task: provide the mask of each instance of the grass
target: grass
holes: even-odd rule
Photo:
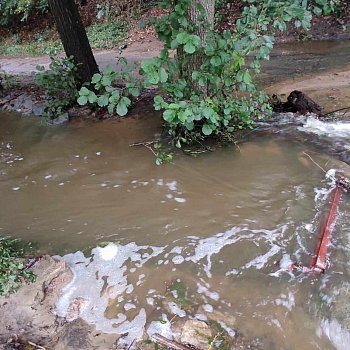
[[[63,46],[56,32],[52,29],[48,29],[35,33],[23,39],[20,34],[9,34],[1,39],[0,40],[0,55],[7,56],[34,56],[47,55],[63,51]],[[92,49],[112,49],[119,45],[125,40],[127,32],[127,26],[125,22],[118,20],[107,22],[99,21],[86,28],[87,35]]]
[[[14,292],[25,282],[32,282],[35,280],[35,276],[33,272],[27,269],[24,257],[26,252],[32,249],[30,243],[24,243],[19,240],[0,237],[0,297]]]
[[[92,49],[110,49],[114,48],[119,45],[125,40],[127,32],[127,27],[126,23],[121,21],[117,21],[105,22],[99,21],[86,28],[88,38]]]
[[[35,34],[26,38],[22,38],[20,34],[10,34],[0,39],[0,55],[7,56],[34,56],[47,55],[53,52],[63,51],[63,47],[59,39],[53,30],[47,29],[43,31],[35,33]]]

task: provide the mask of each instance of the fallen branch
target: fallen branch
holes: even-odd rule
[[[39,350],[46,350],[46,348],[34,343],[30,341],[28,341],[28,345],[32,346]]]
[[[342,111],[346,110],[350,110],[350,107],[347,107],[343,108],[331,111],[332,112],[328,112],[324,114],[322,114],[322,117],[324,117],[331,114]]]
[[[152,341],[153,341],[161,345],[163,345],[171,349],[176,350],[195,350],[193,349],[201,350],[197,348],[196,347],[184,345],[180,343],[166,338],[157,333],[156,333],[151,336]]]

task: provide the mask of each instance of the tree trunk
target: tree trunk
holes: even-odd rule
[[[54,17],[59,34],[67,57],[72,56],[74,57],[74,62],[77,66],[78,73],[82,83],[85,82],[90,82],[93,75],[99,72],[99,70],[94,57],[83,25],[76,5],[74,0],[48,0],[50,9]]]
[[[214,29],[215,4],[215,0],[193,0],[191,5],[188,11],[188,17],[189,21],[195,24],[197,28],[197,34],[201,39],[202,46],[205,46],[207,36],[210,31]],[[190,56],[190,60],[186,66],[187,67],[182,67],[182,70],[184,77],[187,81],[191,81],[191,76],[193,71],[198,70],[203,63],[205,58],[202,53],[196,52]],[[200,86],[197,84],[193,84],[193,88],[198,90],[202,92],[203,97],[207,97],[207,87]],[[203,22],[200,17],[201,13],[196,6],[198,4],[202,5],[205,11],[205,18]],[[180,58],[183,54],[183,47],[177,53]]]

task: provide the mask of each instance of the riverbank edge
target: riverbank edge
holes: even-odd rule
[[[57,316],[55,312],[55,306],[65,289],[74,277],[71,270],[64,260],[56,259],[48,255],[43,255],[35,261],[31,269],[37,276],[36,281],[31,284],[22,285],[16,293],[9,296],[0,298],[0,311],[2,316],[0,320],[0,350],[26,349],[75,350],[112,349],[125,349],[152,350],[156,347],[154,342],[145,331],[142,337],[134,340],[132,344],[123,344],[119,342],[124,335],[104,333],[98,330],[92,325],[87,324],[79,315],[84,301],[76,299],[70,304],[68,313],[66,318]],[[187,350],[207,350],[214,339],[220,339],[222,346],[255,350],[262,350],[262,343],[260,339],[250,339],[239,333],[235,318],[216,311],[211,312],[206,321],[202,321],[185,317],[176,317],[169,306],[169,297],[163,301],[162,313],[167,315],[168,321],[159,321],[160,330],[166,322],[165,330],[174,335],[174,339],[164,339],[176,345],[178,349]],[[223,328],[223,323],[227,329]]]

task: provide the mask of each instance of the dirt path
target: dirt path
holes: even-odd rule
[[[157,56],[162,48],[162,44],[158,40],[154,39],[140,42],[134,42],[129,46],[120,54],[118,49],[113,50],[99,51],[93,52],[100,69],[102,69],[110,64],[113,68],[118,69],[117,60],[121,55],[127,59],[131,63],[137,62]],[[48,69],[50,62],[50,56],[41,56],[39,57],[0,57],[0,68],[5,74],[18,75],[30,75],[35,71],[37,65],[41,65]]]

